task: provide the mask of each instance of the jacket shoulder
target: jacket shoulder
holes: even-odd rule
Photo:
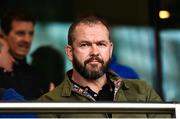
[[[41,96],[38,100],[39,101],[67,101],[67,98],[65,98],[71,95],[72,86],[70,82],[71,81],[65,80],[53,90]]]
[[[149,85],[148,85],[146,81],[142,80],[124,80],[124,84],[128,87],[127,93],[128,92],[127,94],[129,94],[139,97],[137,96],[144,97],[143,101],[148,102],[160,102],[162,101],[160,97],[153,88]]]
[[[62,88],[60,85],[58,86],[53,90],[43,95],[39,98],[38,97],[38,101],[59,101],[61,97],[61,89],[62,91],[61,87]]]

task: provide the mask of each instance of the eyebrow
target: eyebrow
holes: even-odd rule
[[[94,42],[89,41],[85,40],[78,42],[81,43],[98,43],[103,42],[104,43],[108,43],[109,41],[102,40]]]

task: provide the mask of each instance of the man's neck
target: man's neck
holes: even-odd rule
[[[95,80],[91,79],[93,80],[89,79],[86,79],[79,74],[76,70],[73,70],[72,79],[72,80],[81,86],[86,87],[87,86],[92,90],[97,93],[99,92],[106,83],[107,81],[106,75],[105,74],[99,78]]]
[[[12,56],[17,60],[24,60],[26,56],[17,55],[17,54],[10,49],[9,51]]]
[[[26,57],[22,58],[22,59],[14,57],[15,61],[15,63],[13,64],[18,65],[22,65],[27,64],[26,59]]]

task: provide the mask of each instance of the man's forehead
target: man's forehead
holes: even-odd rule
[[[74,33],[81,32],[79,33],[83,33],[87,32],[85,33],[92,32],[96,33],[105,32],[109,34],[109,32],[107,28],[106,29],[106,25],[105,27],[102,23],[95,23],[89,24],[81,23],[77,25],[74,30]]]
[[[19,29],[24,30],[29,29],[34,30],[34,26],[32,22],[28,21],[16,21],[16,20],[12,22],[11,28],[14,29]]]
[[[73,36],[74,36],[74,40],[80,37],[82,37],[79,39],[83,40],[86,40],[86,36],[87,37],[91,38],[90,37],[94,39],[93,37],[95,37],[95,39],[105,40],[109,41],[109,32],[107,28],[101,23],[93,23],[91,24],[81,23],[77,25],[74,31]],[[83,39],[82,38],[83,36]]]
[[[87,27],[100,26],[98,25],[103,26],[105,27],[105,25],[100,22],[92,23],[86,22],[88,23],[84,22],[86,23],[83,22],[81,22],[75,26],[77,27],[75,28],[80,27]]]
[[[34,26],[33,22],[29,21],[16,20],[14,20],[13,22],[12,20],[11,26],[16,25],[22,25],[20,24],[24,25],[22,24],[28,24]]]

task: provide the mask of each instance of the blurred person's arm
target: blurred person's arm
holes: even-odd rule
[[[14,58],[10,55],[9,50],[8,44],[6,42],[3,38],[4,37],[0,36],[0,68],[4,69],[4,71],[11,72],[13,69],[12,70],[13,64],[15,62]]]

